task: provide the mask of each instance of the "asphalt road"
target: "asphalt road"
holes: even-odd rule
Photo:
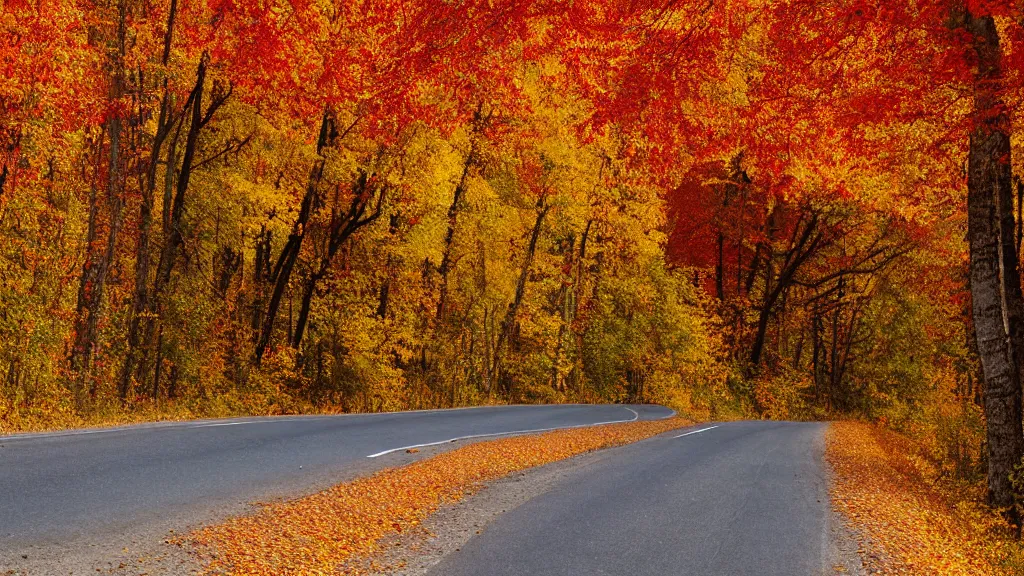
[[[588,576],[597,575],[664,576],[669,574],[700,576],[817,576],[835,573],[829,525],[830,508],[823,457],[823,423],[737,422],[694,433],[712,425],[693,427],[685,437],[671,434],[620,449],[562,480],[556,487],[502,516],[431,570],[431,576]]]
[[[82,538],[101,540],[105,534],[123,534],[144,523],[151,530],[178,528],[183,519],[196,522],[223,514],[225,509],[275,497],[300,494],[415,457],[404,453],[404,447],[461,437],[639,419],[656,419],[669,416],[671,411],[660,406],[586,405],[520,406],[360,415],[258,418],[148,425],[64,433],[0,437],[0,558],[25,548],[66,543]]]

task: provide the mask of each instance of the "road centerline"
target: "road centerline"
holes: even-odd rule
[[[576,425],[534,429],[509,431],[461,436],[433,442],[404,446],[390,449],[367,455],[367,458],[374,458],[401,451],[436,446],[464,440],[524,434],[545,432],[549,431],[571,429],[612,424],[633,422],[639,420],[639,413],[631,408],[623,407],[634,415],[631,419],[627,419]]]
[[[704,432],[717,428],[718,428],[718,425],[713,426],[697,430],[691,431],[671,437],[675,439],[687,436]]]

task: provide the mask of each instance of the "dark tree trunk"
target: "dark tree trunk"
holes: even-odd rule
[[[479,105],[474,115],[470,137],[470,148],[465,158],[460,178],[454,191],[453,198],[448,211],[448,223],[444,240],[444,245],[441,263],[438,270],[440,278],[439,285],[439,295],[435,318],[436,323],[441,323],[447,313],[448,295],[448,279],[453,263],[454,236],[456,232],[459,212],[468,183],[470,172],[477,160],[477,137],[491,116],[483,114],[483,106]]]
[[[755,247],[755,251],[745,283],[744,289],[744,293],[748,295],[751,293],[762,263],[767,252],[770,255],[772,243],[774,242],[779,230],[780,222],[783,217],[783,204],[779,202],[774,205],[771,211],[767,216],[767,220],[765,224],[765,238],[757,243]]]
[[[325,277],[342,245],[359,229],[374,222],[380,215],[387,190],[386,186],[378,183],[367,173],[361,172],[352,190],[352,198],[347,213],[340,215],[337,206],[328,227],[327,244],[318,266],[307,278],[300,307],[297,326],[290,340],[290,345],[296,349],[300,347],[308,322],[310,308],[317,284]],[[365,214],[374,196],[376,196],[375,208],[369,216]]]
[[[1019,523],[1010,475],[1024,453],[1024,438],[1021,421],[1021,372],[1022,361],[1020,314],[1022,308],[1019,275],[1013,227],[1009,121],[998,95],[1002,82],[999,39],[995,23],[991,17],[975,18],[966,13],[966,27],[972,36],[978,61],[975,83],[975,111],[977,124],[971,135],[968,164],[968,234],[970,246],[971,289],[974,324],[984,379],[984,407],[987,425],[988,471],[989,500],[993,506],[1006,510],[1011,521]]]
[[[564,380],[561,374],[561,366],[563,345],[572,320],[573,298],[576,289],[574,273],[576,266],[574,261],[576,257],[575,236],[571,236],[566,254],[565,269],[570,271],[570,282],[564,284],[559,291],[559,295],[557,299],[559,310],[560,320],[558,333],[556,338],[551,371],[551,384],[553,389],[560,392],[564,390]]]
[[[222,245],[218,253],[214,258],[213,267],[216,273],[216,284],[218,295],[226,301],[236,277],[243,264],[243,254],[232,247],[227,245]]]
[[[169,140],[164,172],[163,195],[161,222],[162,235],[165,239],[169,236],[171,227],[171,209],[177,172],[177,146],[180,138],[182,125],[179,121],[173,137]],[[147,316],[142,333],[140,348],[137,355],[138,359],[135,369],[135,377],[138,382],[142,382],[148,372],[151,352],[158,345],[156,341],[156,326],[153,320],[153,312],[157,303],[150,288],[147,297],[147,305],[145,312]]]
[[[389,304],[394,264],[392,255],[389,252],[385,271],[386,275],[379,289],[379,294],[378,305],[376,311],[376,316],[381,319],[386,318]],[[389,237],[394,238],[398,232],[399,216],[397,213],[391,216],[389,224]]]
[[[494,378],[500,379],[500,373],[503,347],[512,335],[517,313],[525,293],[525,288],[532,266],[544,219],[552,206],[546,203],[546,198],[542,196],[537,202],[537,213],[530,239],[517,282],[513,300],[509,305],[498,333],[498,338],[493,351],[493,365],[491,371]]]
[[[259,366],[272,337],[282,298],[289,283],[302,246],[308,224],[318,201],[319,189],[326,161],[323,155],[324,149],[333,138],[334,128],[329,109],[324,111],[317,144],[318,159],[314,163],[300,207],[300,211],[291,233],[272,271],[270,280],[273,284],[273,290],[261,323],[260,332],[253,354],[253,364]]]
[[[203,110],[203,97],[206,86],[207,55],[203,54],[197,67],[196,81],[184,110],[190,112],[190,119],[180,168],[173,186],[174,195],[169,200],[170,185],[165,185],[164,220],[164,238],[147,307],[148,317],[145,330],[147,348],[151,347],[156,327],[162,320],[167,288],[181,247],[184,243],[183,224],[186,197],[192,173],[200,133],[216,111],[228,98],[230,91],[218,94],[216,89],[205,114]],[[159,364],[154,374],[152,394],[155,399],[159,393]],[[173,145],[167,162],[173,162]]]
[[[765,296],[760,307],[756,335],[751,351],[749,366],[752,371],[760,365],[767,335],[769,324],[778,302],[781,297],[790,287],[801,265],[818,249],[822,239],[822,234],[816,233],[819,217],[817,213],[812,213],[808,221],[801,232],[798,222],[791,248],[786,253],[785,258],[777,279],[773,282],[766,282]]]
[[[439,285],[439,298],[435,318],[438,323],[442,322],[446,313],[446,308],[448,296],[448,279],[452,265],[454,237],[456,231],[458,216],[462,201],[467,185],[468,176],[474,161],[474,153],[472,148],[465,160],[460,178],[454,192],[453,199],[448,211],[448,224],[444,240],[442,260],[438,270],[440,278]]]
[[[724,299],[724,252],[725,240],[723,232],[717,233],[716,248],[717,253],[715,271],[715,280],[716,296],[720,301]]]
[[[378,306],[376,312],[376,316],[381,319],[384,319],[387,315],[391,283],[391,278],[386,278],[380,288]],[[391,263],[389,259],[389,266]]]
[[[588,241],[594,220],[589,218],[581,236],[579,255],[573,281],[574,287],[573,305],[570,317],[575,318],[579,315],[579,309],[583,296],[584,290],[585,262],[586,262]]]
[[[262,316],[266,287],[272,272],[270,266],[272,242],[272,233],[263,226],[256,240],[253,273],[254,292],[250,320],[250,327],[255,334],[259,331]]]
[[[152,223],[152,212],[158,162],[162,152],[163,145],[176,120],[171,109],[172,103],[167,76],[163,81],[163,90],[156,132],[146,167],[145,177],[141,184],[141,199],[138,228],[139,236],[136,248],[135,279],[135,286],[132,311],[129,323],[128,348],[118,383],[118,394],[122,401],[127,398],[131,382],[138,360],[138,350],[142,340],[142,316],[149,306],[150,246]],[[165,68],[168,64],[173,36],[177,0],[171,0],[164,41],[164,49],[161,62]],[[169,157],[168,162],[174,161]]]
[[[822,344],[821,340],[822,324],[821,318],[819,313],[815,310],[812,320],[812,370],[815,394],[815,399],[820,401],[821,395],[821,366]]]
[[[154,299],[158,299],[169,281],[178,251],[183,243],[182,226],[186,193],[189,185],[199,134],[203,126],[202,99],[205,86],[206,60],[204,56],[198,66],[196,83],[192,95],[191,120],[186,138],[185,148],[182,158],[182,163],[176,184],[175,194],[171,208],[169,233],[165,239],[157,269],[153,292]]]
[[[98,185],[94,184],[90,189],[86,258],[80,278],[74,328],[74,339],[70,354],[69,361],[74,380],[72,385],[77,408],[84,406],[86,382],[90,382],[89,391],[93,396],[96,392],[92,369],[106,282],[113,259],[122,222],[124,189],[121,144],[122,118],[114,115],[107,120],[104,131],[109,143],[105,178],[106,232],[105,242],[101,244],[99,237],[102,221],[98,195]],[[110,101],[118,101],[125,91],[123,74],[126,30],[126,7],[123,2],[118,5],[119,14],[111,66]],[[96,152],[103,155],[102,136]],[[98,169],[96,177],[102,175]]]
[[[316,274],[311,274],[306,280],[303,286],[303,290],[298,317],[294,332],[291,336],[289,343],[292,347],[297,349],[300,345],[305,333],[312,301],[317,285],[327,271],[327,267],[323,267],[323,274],[318,270]]]
[[[188,114],[190,118],[180,167],[175,180],[174,173],[176,142],[185,120],[178,124],[178,130],[168,149],[168,179],[165,183],[163,215],[163,227],[164,237],[151,291],[148,297],[147,317],[144,334],[145,350],[140,363],[138,376],[140,380],[148,362],[149,350],[158,345],[153,339],[163,318],[165,294],[180,250],[184,242],[183,225],[186,197],[193,171],[199,136],[205,126],[209,124],[217,110],[227,101],[231,94],[231,87],[223,88],[215,82],[209,106],[203,111],[203,99],[207,81],[206,76],[209,55],[203,53],[197,67],[195,84],[182,111],[182,116]],[[159,366],[157,366],[152,391],[154,398],[158,392]]]
[[[828,366],[829,368],[829,391],[839,391],[840,365],[839,357],[841,344],[840,323],[840,318],[842,307],[840,302],[843,296],[842,291],[841,287],[837,296],[831,320],[831,334]]]

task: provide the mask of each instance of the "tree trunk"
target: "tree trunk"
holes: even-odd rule
[[[107,218],[105,243],[98,246],[101,223],[97,185],[91,186],[87,238],[86,258],[80,278],[74,329],[74,339],[69,359],[70,366],[73,373],[73,390],[76,404],[79,409],[83,408],[85,387],[88,380],[90,394],[95,396],[96,386],[92,376],[92,368],[107,277],[113,260],[122,221],[124,184],[122,174],[121,142],[122,118],[114,114],[107,120],[104,132],[109,143],[105,178]],[[122,1],[118,6],[118,21],[112,60],[109,99],[114,102],[120,99],[124,91],[123,67],[124,63],[126,27],[126,7]],[[96,152],[102,155],[102,136]]]
[[[327,271],[327,265],[320,270],[309,276],[304,284],[302,297],[300,303],[300,307],[295,330],[290,341],[292,347],[298,349],[304,336],[305,331],[307,324],[312,301],[316,288],[316,284],[320,281]]]
[[[190,112],[190,119],[181,166],[173,186],[174,196],[167,198],[172,186],[166,183],[163,211],[164,238],[151,291],[148,296],[144,342],[147,349],[159,344],[153,342],[157,326],[162,320],[166,287],[170,280],[178,252],[184,241],[182,230],[186,195],[190,181],[199,135],[214,113],[226,101],[227,95],[215,95],[205,115],[202,108],[203,96],[206,84],[207,55],[203,54],[197,67],[195,84],[184,109]],[[159,365],[157,365],[152,392],[155,398],[158,393]],[[173,174],[174,146],[173,141],[168,156],[169,166]],[[144,367],[147,362],[143,361],[140,366]],[[127,381],[122,380],[123,385],[127,385]]]
[[[817,213],[813,213],[801,232],[799,228],[799,222],[794,234],[791,248],[787,252],[783,265],[775,282],[771,282],[770,271],[766,283],[766,293],[759,311],[759,318],[754,343],[752,347],[748,369],[753,370],[760,366],[767,335],[767,330],[777,303],[784,292],[788,290],[800,267],[817,249],[822,238],[821,234],[815,234],[819,217]]]
[[[381,215],[383,202],[387,191],[386,185],[378,185],[370,175],[361,171],[352,191],[353,196],[346,215],[341,216],[336,208],[328,227],[327,244],[317,269],[310,273],[305,284],[297,325],[294,333],[289,339],[290,344],[294,349],[299,349],[307,326],[312,299],[315,293],[317,283],[325,277],[342,245],[359,229],[374,222]],[[375,209],[371,215],[365,216],[367,208],[375,195],[376,197]],[[301,355],[296,359],[301,361]]]
[[[271,261],[272,233],[264,225],[256,239],[253,272],[254,293],[251,306],[250,327],[254,334],[258,335],[261,324],[266,288],[272,274],[270,262]]]
[[[474,152],[472,148],[465,159],[460,179],[455,189],[452,202],[448,211],[448,225],[446,230],[442,260],[438,270],[440,275],[439,290],[439,296],[435,319],[439,324],[443,321],[446,311],[448,292],[448,278],[451,271],[453,246],[459,211],[466,188],[469,172],[474,162]]]
[[[385,319],[387,315],[389,303],[392,280],[395,266],[394,267],[393,255],[389,252],[385,269],[386,275],[380,287],[379,292],[378,305],[375,313],[378,318]],[[398,232],[399,216],[397,213],[390,216],[389,229],[389,237],[394,238]]]
[[[162,211],[161,218],[161,228],[164,239],[169,236],[171,227],[171,208],[173,200],[177,170],[177,147],[181,132],[182,124],[178,122],[178,126],[168,145],[164,174]],[[136,381],[141,382],[145,379],[145,374],[148,373],[151,351],[158,346],[156,339],[155,323],[153,319],[154,308],[157,303],[150,289],[147,297],[146,318],[135,370]]]
[[[136,248],[135,287],[133,299],[133,307],[129,323],[128,348],[119,379],[118,388],[119,397],[123,402],[127,397],[138,358],[138,349],[142,341],[142,317],[149,307],[150,245],[150,238],[152,226],[152,210],[156,181],[157,165],[162,152],[163,145],[176,120],[172,110],[173,100],[168,87],[168,77],[163,78],[163,90],[156,132],[146,167],[145,179],[141,183],[141,199],[138,228],[139,236]],[[169,60],[178,0],[171,0],[164,41],[164,49],[161,62],[165,69]],[[168,158],[168,163],[173,162],[173,158]]]
[[[551,371],[551,387],[560,393],[564,390],[563,379],[561,373],[562,350],[564,341],[571,322],[572,302],[575,290],[573,273],[576,267],[574,261],[576,253],[575,244],[575,235],[569,239],[565,268],[570,274],[570,281],[562,286],[559,292],[558,302],[560,319],[558,334],[556,338]]]
[[[822,348],[821,336],[822,326],[820,315],[818,311],[814,311],[812,319],[812,371],[814,384],[815,400],[820,401],[822,392],[821,388],[821,369],[820,364]]]
[[[716,296],[719,301],[724,301],[724,252],[725,240],[723,232],[717,232],[716,249],[715,284]]]
[[[1011,522],[1020,523],[1010,476],[1024,452],[1021,416],[1021,379],[1020,312],[1022,307],[1017,257],[1014,251],[1009,121],[998,95],[1002,83],[998,32],[992,17],[975,18],[966,13],[966,28],[973,37],[974,49],[978,57],[974,101],[977,124],[971,135],[968,163],[968,233],[970,248],[970,280],[974,324],[984,379],[984,405],[987,427],[989,501],[992,505],[1005,510]],[[1010,198],[1009,211],[1005,202]]]
[[[178,251],[183,243],[182,224],[184,212],[185,196],[189,185],[198,138],[203,125],[202,100],[205,85],[206,67],[206,60],[203,56],[198,67],[196,82],[192,97],[192,114],[177,182],[170,217],[170,226],[169,233],[164,243],[157,269],[153,292],[154,299],[158,299],[170,278]]]
[[[289,283],[306,233],[306,229],[315,207],[326,160],[322,153],[332,136],[334,129],[329,110],[324,110],[317,145],[318,158],[315,162],[310,174],[298,217],[271,274],[271,280],[274,285],[261,326],[253,356],[253,364],[259,366],[272,337],[282,298]]]
[[[495,379],[500,378],[499,372],[502,352],[504,345],[510,337],[515,323],[517,313],[525,293],[525,286],[531,270],[544,218],[550,210],[551,206],[546,203],[546,197],[541,197],[537,204],[537,214],[516,287],[513,300],[509,305],[498,334],[498,338],[493,351],[493,367],[491,371]]]

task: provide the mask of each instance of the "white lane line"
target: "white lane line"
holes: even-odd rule
[[[715,425],[717,426],[713,426],[697,430],[684,433],[673,437],[673,439],[679,438],[703,432],[717,428],[719,426]]]
[[[709,426],[706,428],[701,428],[697,430],[692,430],[687,433],[681,434],[682,435],[672,437],[673,441],[678,438],[682,438],[685,436],[689,436],[692,434],[699,434],[703,431],[713,430],[719,426]]]
[[[257,424],[262,423],[279,422],[277,421],[269,420],[267,421],[249,421],[233,422],[219,423],[203,424],[188,426],[188,428],[197,428],[216,427],[231,426],[249,424]]]
[[[623,407],[634,415],[631,419],[619,420],[577,425],[565,426],[537,429],[520,430],[492,433],[461,436],[439,441],[406,446],[390,449],[375,453],[367,456],[367,458],[375,458],[400,451],[435,446],[464,440],[481,438],[523,434],[544,432],[557,430],[570,429],[611,424],[632,422],[638,420],[639,414],[634,410],[627,407]]]

